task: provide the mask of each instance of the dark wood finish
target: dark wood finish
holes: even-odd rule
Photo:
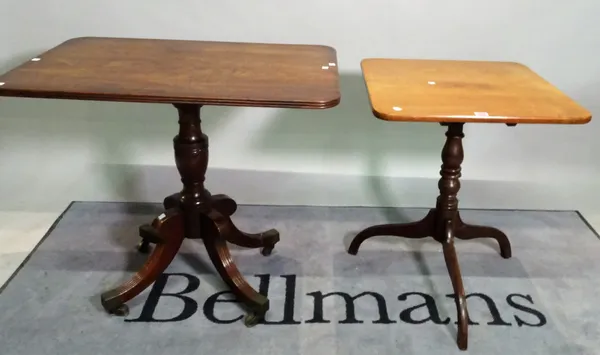
[[[238,246],[250,248],[261,248],[261,253],[266,256],[270,255],[275,245],[279,240],[279,234],[276,230],[272,229],[262,233],[256,234],[251,234],[243,232],[236,228],[234,224],[230,222],[231,230],[225,235],[227,241]],[[237,209],[237,203],[229,196],[222,194],[211,196],[211,202],[212,208],[216,210],[226,218],[233,215]],[[155,233],[147,231],[143,225],[140,230],[140,235],[142,239],[138,245],[138,250],[143,253],[148,253],[150,250],[150,244],[157,244]],[[180,192],[166,197],[163,203],[165,209],[176,208],[180,206],[181,196]]]
[[[171,209],[167,211],[162,215],[154,220],[151,227],[160,235],[163,242],[158,243],[147,261],[144,265],[131,279],[112,290],[105,292],[101,295],[101,302],[103,307],[110,313],[117,315],[124,316],[129,313],[127,305],[125,303],[144,291],[149,286],[160,276],[172,261],[176,255],[184,239],[184,230],[183,215],[176,210]]]
[[[249,326],[258,323],[269,307],[269,300],[255,291],[243,278],[232,259],[225,241],[249,248],[262,248],[263,255],[269,255],[279,240],[279,233],[273,229],[257,234],[244,233],[235,226],[230,218],[237,209],[236,201],[225,195],[213,195],[203,186],[208,163],[208,137],[201,131],[200,110],[203,105],[242,106],[318,109],[336,106],[340,100],[336,52],[333,48],[325,46],[118,38],[84,37],[67,41],[0,76],[0,96],[85,100],[161,103],[173,104],[179,112],[179,133],[174,139],[175,160],[183,185],[183,190],[164,199],[165,212],[148,225],[141,226],[139,231],[142,239],[137,248],[142,252],[151,252],[150,244],[156,244],[146,263],[132,279],[101,295],[102,304],[109,313],[125,315],[128,311],[125,303],[147,288],[165,269],[175,256],[184,238],[202,239],[212,262],[225,282],[250,312],[245,322]]]
[[[272,44],[171,40],[91,37],[83,37],[69,40],[50,50],[37,56],[36,61],[28,61],[0,77],[0,96],[14,96],[27,97],[162,103],[190,103],[207,105],[306,108],[328,108],[336,105],[340,99],[336,52],[332,47],[313,45]]]
[[[458,209],[458,200],[457,195],[460,189],[461,166],[463,159],[463,149],[462,145],[463,131],[463,123],[447,123],[446,141],[441,154],[442,160],[441,177],[438,184],[440,193],[437,199],[436,207],[430,211],[423,219],[417,222],[401,224],[388,224],[369,227],[359,233],[353,240],[348,250],[349,254],[356,255],[361,244],[371,237],[387,235],[416,239],[420,238],[431,237],[442,244],[444,256],[456,298],[458,321],[457,343],[459,348],[463,350],[467,349],[468,323],[468,316],[467,305],[458,261],[454,245],[454,239],[494,238],[499,243],[501,255],[505,258],[511,258],[511,245],[506,235],[496,228],[465,224],[460,217]]]
[[[149,243],[157,243],[145,267],[131,279],[115,289],[102,294],[102,304],[109,313],[122,315],[127,313],[126,302],[140,293],[160,275],[173,259],[184,238],[202,239],[212,262],[220,275],[241,303],[247,307],[250,312],[245,321],[248,326],[255,325],[262,319],[269,308],[269,300],[254,290],[242,276],[231,257],[226,241],[248,248],[262,248],[263,255],[269,255],[279,239],[279,233],[274,229],[258,234],[248,234],[240,231],[233,223],[230,217],[238,208],[234,200],[225,195],[213,195],[203,186],[208,163],[208,137],[201,131],[200,114],[201,105],[185,104],[175,104],[179,114],[180,133],[174,138],[175,161],[183,183],[183,190],[166,198],[163,203],[167,212],[154,220],[151,227],[143,226],[140,234],[143,239],[140,245],[141,251],[149,251]]]
[[[530,69],[520,63],[479,61],[443,60],[422,60],[373,58],[363,60],[361,64],[363,71],[373,112],[376,117],[386,120],[397,121],[461,122],[555,124],[582,124],[590,121],[592,114]]]

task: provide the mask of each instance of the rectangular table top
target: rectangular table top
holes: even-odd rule
[[[13,69],[0,77],[0,96],[162,103],[193,103],[211,105],[307,108],[326,108],[338,105],[340,98],[336,51],[331,47],[315,45],[267,44],[154,39],[83,37],[69,40]]]
[[[441,60],[377,59],[364,59],[361,64],[373,112],[375,116],[381,119],[395,121],[464,122],[533,123],[579,124],[590,122],[591,115],[588,111],[524,65],[517,63],[503,62]]]

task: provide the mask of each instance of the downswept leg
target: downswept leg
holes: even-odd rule
[[[468,341],[468,313],[466,300],[461,273],[454,245],[454,238],[451,220],[445,220],[444,230],[443,251],[446,264],[454,291],[457,311],[458,323],[457,342],[459,349],[466,350]]]
[[[264,296],[260,294],[251,287],[241,274],[234,262],[232,258],[226,243],[227,234],[231,231],[228,219],[214,209],[202,222],[202,229],[204,244],[207,251],[213,264],[224,281],[229,287],[239,301],[250,310],[245,320],[246,326],[253,326],[263,319],[269,308],[269,300]]]
[[[152,226],[160,240],[146,262],[142,267],[129,281],[125,282],[116,288],[106,292],[101,295],[101,302],[106,311],[112,314],[124,316],[128,314],[128,308],[125,303],[135,297],[143,291],[159,277],[173,260],[179,249],[184,238],[184,231],[183,218],[178,210],[167,210],[164,217],[157,218],[152,222]]]
[[[455,237],[458,239],[466,240],[482,238],[490,238],[494,239],[498,242],[500,249],[500,253],[503,258],[507,259],[512,256],[511,245],[509,240],[505,233],[494,227],[475,225],[465,224],[458,215],[455,225]]]
[[[377,236],[394,236],[415,239],[426,238],[424,237],[433,236],[435,228],[435,210],[430,210],[426,216],[421,220],[416,222],[400,224],[390,224],[378,225],[366,228],[354,237],[348,250],[348,253],[352,255],[356,255],[361,244],[368,239]]]

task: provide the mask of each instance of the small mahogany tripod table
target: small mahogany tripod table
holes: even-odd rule
[[[460,188],[461,166],[463,159],[462,141],[464,124],[481,122],[506,124],[512,126],[521,123],[554,124],[582,124],[590,121],[591,114],[522,64],[503,62],[382,59],[364,59],[361,64],[373,112],[377,118],[390,121],[435,122],[447,127],[446,141],[441,154],[442,162],[438,186],[440,192],[435,206],[421,221],[404,224],[390,224],[373,226],[361,231],[353,240],[348,251],[355,256],[362,242],[371,237],[385,235],[412,238],[432,237],[443,245],[443,253],[454,291],[458,316],[458,327],[457,342],[460,349],[466,349],[468,320],[467,305],[453,239],[493,238],[499,243],[501,257],[511,258],[511,246],[506,235],[497,228],[465,224],[459,215],[457,194]]]
[[[239,231],[229,218],[237,209],[236,201],[225,195],[212,195],[204,186],[208,160],[208,137],[201,131],[200,110],[203,105],[273,107],[307,109],[322,109],[336,106],[340,100],[336,53],[335,49],[325,46],[191,41],[87,37],[69,40],[12,70],[0,77],[0,96],[173,104],[178,111],[179,132],[174,139],[175,162],[183,184],[182,192],[164,198],[165,211],[149,225],[141,226],[139,251],[149,252],[149,242],[156,245],[144,266],[127,282],[101,295],[102,306],[111,314],[124,315],[128,313],[126,303],[151,285],[173,260],[185,238],[202,239],[212,262],[222,278],[249,311],[245,321],[247,325],[254,325],[262,319],[269,307],[269,300],[254,290],[241,275],[232,259],[226,241],[247,248],[262,248],[263,255],[268,255],[279,240],[279,232],[272,230],[257,234],[249,234]]]

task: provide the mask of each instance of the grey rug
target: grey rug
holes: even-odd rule
[[[161,212],[159,204],[73,203],[0,293],[0,355],[75,354],[309,354],[464,354],[455,346],[456,318],[451,286],[439,244],[430,239],[412,240],[381,236],[364,243],[357,256],[348,255],[345,250],[352,236],[366,226],[391,221],[410,221],[423,217],[427,209],[414,209],[241,206],[233,219],[242,229],[255,232],[273,227],[280,230],[282,239],[272,256],[263,258],[257,250],[232,249],[235,260],[252,285],[267,292],[272,304],[265,323],[246,329],[241,319],[243,313],[214,272],[200,241],[188,241],[165,275],[145,292],[129,303],[131,311],[126,319],[106,315],[99,304],[99,294],[126,279],[146,258],[134,252],[138,225],[148,222]],[[513,259],[502,259],[493,240],[456,241],[465,285],[472,324],[469,330],[469,354],[600,354],[600,302],[600,239],[577,212],[511,211],[484,211],[466,210],[461,213],[466,222],[498,227],[510,237],[513,248]]]

